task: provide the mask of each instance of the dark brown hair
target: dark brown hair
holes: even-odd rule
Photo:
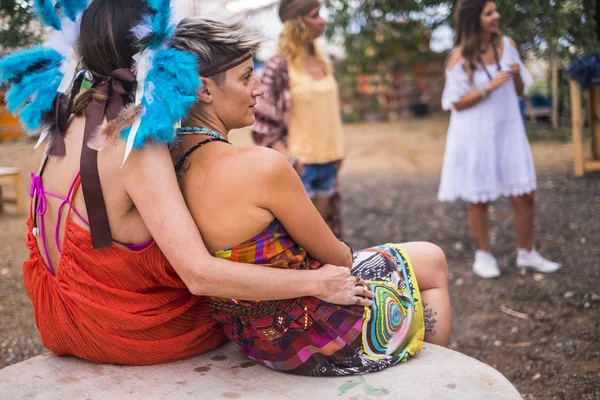
[[[78,49],[81,56],[82,68],[91,72],[96,80],[100,78],[109,76],[112,71],[119,68],[130,68],[133,63],[133,57],[138,51],[135,39],[131,31],[140,21],[143,15],[151,10],[142,0],[94,0],[82,16],[80,35],[78,43]],[[93,88],[80,92],[73,102],[73,112],[78,115],[83,114],[89,103],[96,95]]]
[[[455,33],[454,46],[462,48],[462,55],[465,61],[464,69],[472,82],[474,72],[477,68],[481,46],[481,26],[480,22],[481,14],[486,4],[490,2],[496,2],[493,0],[459,0],[456,6],[455,17]],[[498,39],[498,35],[494,34],[491,39],[494,44]]]

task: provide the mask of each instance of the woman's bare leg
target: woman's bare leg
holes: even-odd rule
[[[448,269],[445,256],[441,248],[431,243],[423,242],[411,242],[397,245],[408,255],[415,272],[423,303],[425,330],[425,341],[444,346],[448,346],[451,330],[451,311],[448,287]]]
[[[328,221],[327,220],[329,216],[330,211],[330,207],[331,197],[329,197],[325,198],[313,199],[313,203],[324,220]]]
[[[488,232],[488,211],[489,203],[469,203],[469,226],[471,238],[475,243],[477,250],[482,250],[489,253]]]
[[[532,193],[520,196],[512,196],[511,199],[514,210],[514,225],[519,249],[524,249],[528,251],[532,251],[533,245],[533,232],[534,210],[534,195]]]

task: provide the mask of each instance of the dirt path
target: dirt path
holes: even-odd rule
[[[435,197],[443,155],[447,119],[443,116],[425,120],[409,120],[396,123],[347,125],[347,157],[342,174],[343,183],[345,235],[352,246],[358,248],[389,241],[429,240],[438,244],[446,251],[450,269],[453,322],[452,348],[477,358],[495,367],[516,385],[525,398],[552,399],[600,399],[600,267],[600,173],[581,180],[572,179],[570,144],[536,143],[533,148],[538,174],[536,243],[541,252],[564,263],[564,269],[555,275],[519,274],[514,267],[515,248],[510,205],[504,198],[491,208],[491,245],[503,268],[503,277],[492,281],[480,280],[472,274],[473,248],[468,238],[465,203],[439,203]],[[23,240],[25,233],[24,219],[12,215],[12,209],[7,205],[7,213],[0,215],[0,368],[38,354],[43,350],[34,322],[31,306],[22,285],[20,263],[27,255]],[[41,152],[28,143],[0,144],[0,165],[20,167],[26,173],[37,165]],[[232,136],[236,143],[249,144],[247,131]],[[526,316],[521,318],[502,312],[513,310]]]

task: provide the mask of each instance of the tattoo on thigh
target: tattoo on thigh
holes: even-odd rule
[[[438,314],[432,308],[428,307],[428,303],[424,302],[423,307],[424,318],[425,330],[429,335],[433,336],[436,334],[435,325],[438,321],[434,318]]]

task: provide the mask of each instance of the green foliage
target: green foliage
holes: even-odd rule
[[[546,97],[550,97],[551,95],[551,89],[548,81],[540,81],[533,84],[528,88],[527,95],[530,96],[534,94],[539,94]]]
[[[343,36],[347,57],[355,64],[367,70],[371,69],[374,61],[382,61],[398,55],[426,53],[422,47],[426,44],[429,32],[440,24],[453,24],[452,11],[456,1],[415,0],[332,0],[326,4],[333,19],[326,32],[329,37],[336,35]],[[531,53],[548,58],[554,55],[566,60],[600,49],[600,40],[596,23],[596,0],[496,0],[496,4],[501,15],[501,29],[518,43],[524,55]]]
[[[530,52],[542,56],[557,56],[567,60],[597,50],[600,46],[595,20],[596,0],[528,0],[524,1],[502,0],[497,0],[496,4],[501,15],[501,26],[504,32],[518,43],[524,53]]]
[[[41,32],[37,29],[33,29],[32,24],[33,17],[28,10],[32,7],[33,2],[30,0],[0,0],[0,26],[3,28],[0,31],[0,50],[23,47],[40,41],[40,36]]]
[[[444,21],[448,15],[439,15],[428,5],[438,5],[440,1],[425,0],[335,0],[326,4],[333,19],[332,23],[328,25],[326,33],[327,37],[338,36],[343,37],[345,46],[347,62],[360,67],[362,71],[373,72],[377,69],[377,65],[388,60],[396,59],[400,53],[405,58],[421,58],[426,56],[428,49],[429,30],[424,25],[425,20],[433,25]]]

